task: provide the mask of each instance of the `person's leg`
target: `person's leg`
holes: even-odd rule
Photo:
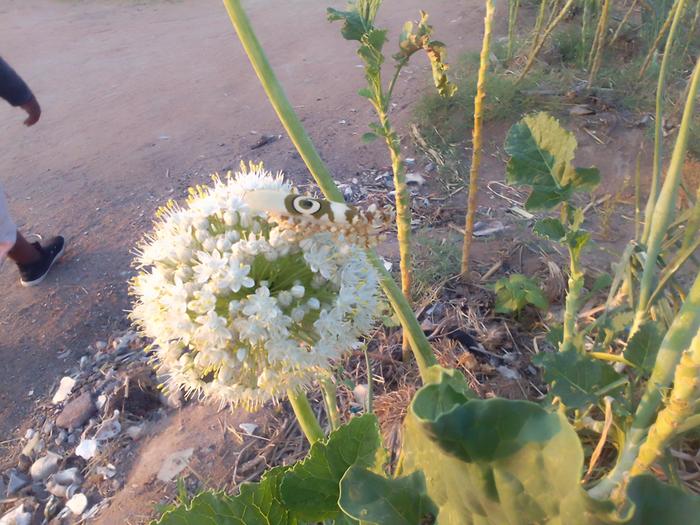
[[[18,231],[14,246],[7,252],[9,258],[19,265],[29,265],[38,262],[42,256],[41,252],[33,245],[28,242]]]

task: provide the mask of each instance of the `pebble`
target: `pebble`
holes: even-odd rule
[[[52,404],[58,404],[64,401],[69,397],[73,390],[75,386],[76,382],[73,378],[67,376],[62,378],[60,382],[59,387],[54,395],[52,399]]]
[[[97,341],[95,344],[95,348],[97,351],[101,351],[106,349],[107,347],[107,343],[103,341]]]
[[[81,515],[87,507],[88,503],[87,497],[81,493],[77,493],[72,496],[66,503],[66,507],[69,508],[72,513],[77,516]]]
[[[11,469],[9,475],[7,490],[6,494],[8,498],[14,496],[18,491],[30,484],[30,479],[22,473],[14,469]]]
[[[94,439],[98,441],[107,441],[117,436],[121,431],[121,425],[119,421],[119,417],[120,413],[119,410],[114,410],[112,417],[102,422],[96,432]]]
[[[49,451],[46,455],[40,458],[33,463],[30,469],[30,474],[33,480],[43,480],[58,470],[58,465],[62,458],[59,455]]]
[[[66,405],[56,420],[56,425],[62,428],[69,429],[74,429],[83,425],[96,411],[92,396],[90,392],[85,392]]]
[[[24,504],[21,505],[13,509],[7,513],[0,517],[0,525],[30,525],[32,516],[33,515],[25,510]]]
[[[36,432],[29,440],[23,448],[20,453],[28,457],[33,457],[35,452],[38,451],[39,447],[40,435]]]
[[[32,462],[31,458],[21,453],[18,459],[17,467],[19,471],[24,473],[28,473],[31,466]]]
[[[93,439],[83,439],[75,449],[75,454],[87,460],[90,460],[96,454],[97,450],[97,441]]]

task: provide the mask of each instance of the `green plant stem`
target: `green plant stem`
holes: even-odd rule
[[[589,29],[593,11],[595,0],[584,0],[584,8],[582,17],[581,38],[580,48],[578,54],[579,63],[583,67],[585,60],[585,50],[587,46]]]
[[[303,391],[293,390],[288,390],[288,397],[300,426],[309,443],[313,445],[316,442],[324,439],[325,435],[313,411],[306,395]]]
[[[396,221],[400,260],[400,268],[402,291],[405,297],[410,301],[411,293],[411,205],[410,195],[406,179],[405,167],[401,151],[401,144],[398,135],[392,127],[385,109],[377,107],[379,112],[378,116],[386,137],[386,144],[390,153],[395,191],[396,215]],[[402,347],[403,359],[408,362],[410,355],[408,339],[404,332]]]
[[[645,222],[641,239],[643,244],[647,243],[654,215],[654,210],[658,197],[659,185],[659,181],[661,174],[663,158],[663,136],[662,132],[663,114],[663,101],[665,93],[665,85],[668,67],[669,58],[674,37],[680,16],[673,16],[673,21],[660,67],[657,84],[655,108],[656,113],[655,117],[654,138],[654,151],[652,169],[652,178],[650,187],[650,191],[645,211]],[[671,11],[679,14],[681,10],[680,5],[686,0],[676,0],[674,6]]]
[[[248,18],[239,0],[224,0],[224,4],[241,43],[274,109],[293,143],[324,194],[331,201],[344,202],[343,194],[334,183],[330,172],[320,157],[288,99],[274,73],[255,34]]]
[[[533,47],[525,67],[517,79],[516,84],[522,81],[532,67],[537,57],[548,37],[565,16],[573,4],[575,0],[567,0],[567,1],[563,8],[546,29],[539,40]]]
[[[649,50],[644,62],[640,70],[638,77],[640,79],[643,77],[650,63],[653,56],[662,40],[672,23],[672,21],[676,19],[676,15],[681,16],[683,9],[678,7],[683,3],[683,0],[675,0],[675,1],[672,7],[669,11],[666,19]],[[671,49],[667,47],[667,51]]]
[[[684,351],[674,374],[673,387],[668,404],[658,415],[655,422],[649,430],[647,438],[639,450],[639,454],[630,471],[630,477],[646,472],[657,459],[662,456],[671,439],[676,435],[678,427],[689,417],[693,414],[695,401],[700,393],[700,334],[697,334],[692,341],[689,348]]]
[[[343,203],[343,196],[333,180],[329,171],[319,156],[277,79],[255,35],[249,20],[239,0],[224,0],[224,4],[239,38],[270,101],[284,127],[321,190],[328,199]],[[407,335],[421,373],[421,377],[426,378],[427,367],[438,364],[429,343],[408,302],[379,258],[373,250],[367,250],[367,256],[379,275],[381,285],[400,321],[404,331]]]
[[[621,363],[636,369],[636,366],[622,356],[617,354],[611,354],[603,352],[588,352],[588,355],[596,359],[611,362]]]
[[[630,333],[630,338],[634,335],[646,318],[650,304],[650,300],[654,287],[654,279],[657,268],[657,260],[660,254],[663,241],[675,210],[676,200],[679,185],[681,180],[687,145],[689,139],[691,122],[694,114],[696,95],[700,81],[700,57],[696,63],[690,81],[690,85],[681,123],[666,177],[653,210],[653,220],[651,220],[652,215],[646,215],[645,220],[651,224],[648,237],[646,258],[641,279],[638,303],[634,321]]]
[[[684,421],[681,424],[677,429],[677,434],[681,434],[695,429],[700,427],[700,414],[695,414],[690,416]]]
[[[511,59],[513,55],[514,44],[515,38],[515,32],[517,21],[520,0],[509,0],[508,36],[507,60]]]
[[[320,380],[320,384],[323,395],[324,403],[332,431],[340,427],[342,423],[337,403],[337,388],[332,378],[327,377]]]
[[[541,37],[541,32],[543,27],[544,21],[548,0],[541,0],[537,18],[535,24],[533,31],[533,38],[532,45],[530,53],[531,54],[537,46]]]
[[[615,467],[606,478],[590,490],[590,495],[599,499],[605,499],[624,480],[637,457],[641,445],[662,401],[664,393],[670,384],[683,351],[687,349],[700,329],[700,275],[695,281],[684,303],[661,343],[653,370],[635,414],[633,421]]]
[[[478,177],[481,158],[483,117],[483,104],[485,97],[486,78],[488,68],[492,25],[495,8],[493,0],[486,0],[486,10],[484,22],[484,35],[481,50],[477,84],[477,91],[474,101],[474,123],[472,137],[472,157],[469,178],[468,201],[466,214],[461,265],[461,274],[463,279],[468,280],[471,247],[473,238],[474,220],[477,206],[478,184]]]
[[[611,0],[605,0],[603,6],[597,30],[598,36],[596,40],[596,45],[595,52],[588,78],[588,88],[592,87],[601,63],[606,40],[605,35],[606,31],[607,31],[608,17],[610,9]]]
[[[373,413],[373,382],[371,365],[367,349],[367,345],[364,345],[363,350],[365,361],[366,368],[367,372],[367,386],[368,386],[366,413]]]

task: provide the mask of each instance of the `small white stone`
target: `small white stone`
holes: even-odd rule
[[[24,503],[0,517],[0,525],[30,525],[32,516],[32,514],[24,511]]]
[[[73,378],[66,376],[61,379],[58,390],[57,390],[52,399],[52,404],[57,404],[65,401],[71,393],[76,383],[76,382]]]
[[[40,458],[33,463],[30,469],[30,474],[33,480],[43,480],[58,470],[58,462],[62,459],[59,455],[49,451],[46,455]]]
[[[365,407],[368,399],[369,389],[367,384],[357,384],[353,390],[353,394],[357,403],[361,404]]]
[[[258,425],[253,423],[243,423],[239,424],[239,426],[246,434],[253,435],[258,427]]]
[[[72,496],[66,503],[66,507],[69,508],[72,513],[77,516],[81,515],[87,507],[88,503],[87,497],[83,493],[79,493]]]
[[[97,451],[97,441],[93,439],[82,439],[78,446],[76,447],[75,454],[89,461],[93,456],[94,457]]]

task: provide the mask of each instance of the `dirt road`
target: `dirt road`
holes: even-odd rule
[[[40,288],[20,289],[15,268],[7,261],[0,269],[0,361],[3,365],[0,387],[0,441],[19,425],[37,399],[51,390],[64,370],[93,344],[124,324],[132,247],[149,225],[154,209],[168,198],[182,198],[188,185],[208,180],[208,173],[237,166],[240,159],[264,160],[271,170],[282,169],[299,181],[308,177],[288,138],[251,152],[250,148],[262,134],[279,134],[283,131],[260,89],[219,0],[155,1],[92,1],[4,0],[0,5],[0,52],[34,89],[45,113],[34,128],[23,128],[19,111],[0,103],[0,179],[9,196],[10,205],[23,233],[64,234],[69,242],[64,261]],[[370,117],[368,107],[355,93],[362,84],[362,72],[352,44],[341,40],[338,26],[325,22],[325,4],[342,7],[343,1],[285,0],[248,0],[251,18],[278,74],[322,154],[339,179],[366,167],[388,164],[380,145],[362,146],[360,138]],[[479,48],[483,10],[477,1],[385,0],[379,21],[392,29],[392,44],[403,21],[416,18],[420,7],[430,9],[437,36],[449,44],[455,57],[460,50]],[[398,87],[396,118],[404,122],[410,113],[410,104],[430,76],[423,57],[412,65]]]

